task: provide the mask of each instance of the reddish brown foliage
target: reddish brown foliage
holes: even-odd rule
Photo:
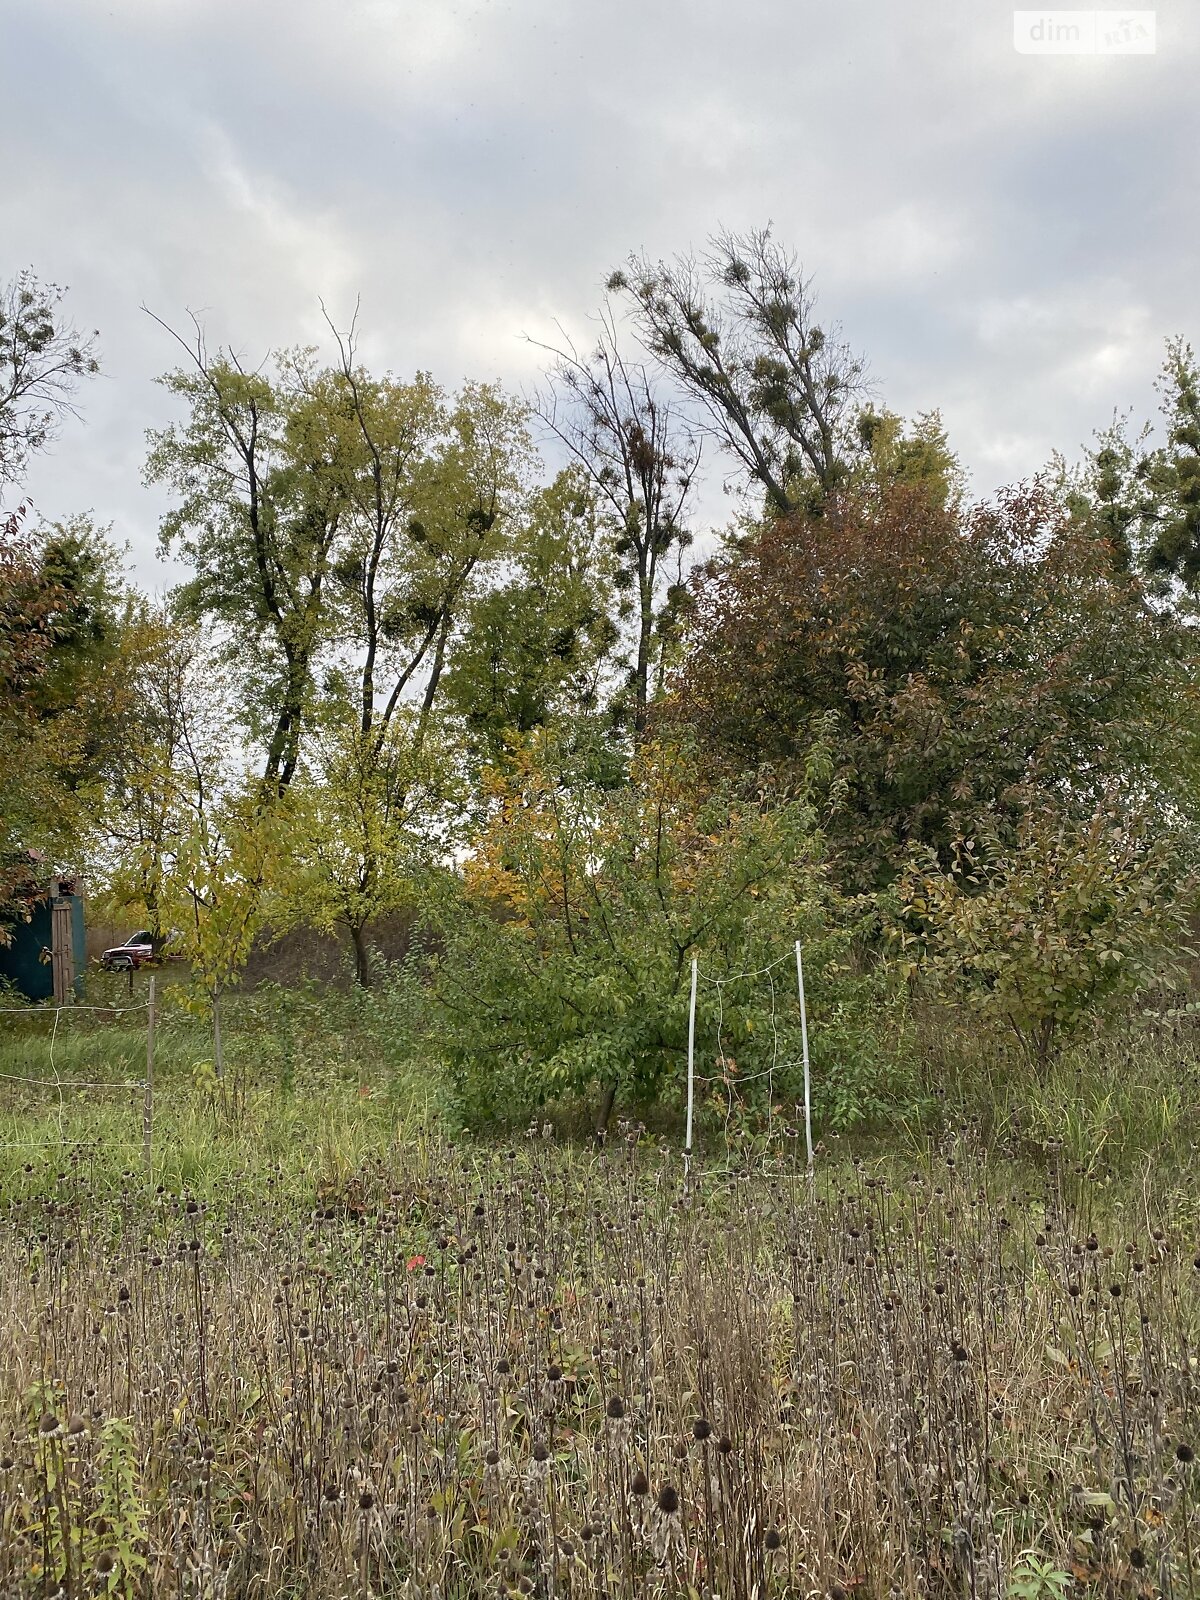
[[[848,887],[867,888],[889,879],[906,844],[919,841],[943,849],[954,834],[986,817],[999,824],[1019,810],[1030,787],[1055,787],[1065,799],[1090,797],[1118,771],[1135,771],[1149,669],[1167,660],[1167,635],[1129,579],[1114,578],[1104,549],[1066,524],[1053,498],[1036,487],[1008,491],[993,506],[962,512],[933,505],[918,487],[900,485],[877,500],[848,499],[817,518],[796,516],[769,523],[748,548],[712,565],[699,586],[690,651],[672,710],[696,728],[715,770],[771,772],[785,783],[797,773],[818,733],[832,744],[837,801],[829,816],[831,839]]]

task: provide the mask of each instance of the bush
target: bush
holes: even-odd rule
[[[982,1018],[1010,1029],[1032,1060],[1043,1065],[1089,1016],[1098,1017],[1153,976],[1182,936],[1193,885],[1174,838],[1109,803],[1082,822],[1065,819],[1044,806],[1025,814],[1014,845],[1005,848],[996,838],[958,839],[950,871],[941,870],[931,852],[912,862],[899,881],[892,932],[912,973],[925,972],[944,993],[963,999]]]
[[[460,892],[442,917],[443,952],[435,972],[436,1036],[446,1065],[454,1114],[469,1125],[523,1116],[545,1103],[600,1091],[602,1124],[617,1096],[639,1106],[684,1103],[690,962],[696,956],[703,974],[697,1008],[697,1069],[720,1107],[800,1094],[800,1050],[793,940],[804,942],[819,1109],[829,1123],[844,1127],[879,1112],[896,1071],[879,1026],[893,1015],[896,993],[885,973],[863,975],[851,959],[858,929],[857,908],[839,899],[829,882],[811,806],[801,797],[765,805],[722,788],[699,800],[695,761],[685,746],[645,745],[627,785],[616,789],[596,783],[549,739],[540,739],[496,790],[494,815],[476,844]]]

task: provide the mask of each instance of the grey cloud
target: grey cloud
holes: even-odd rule
[[[772,221],[814,274],[823,309],[869,357],[883,396],[902,411],[939,407],[981,490],[1036,470],[1056,447],[1072,450],[1120,404],[1149,408],[1162,336],[1199,333],[1194,289],[1200,226],[1193,203],[1200,10],[1189,0],[1159,5],[1160,54],[1136,59],[1028,58],[1011,49],[1011,9],[987,0],[636,3],[632,0],[293,0],[14,0],[1,26],[10,75],[4,208],[7,272],[29,261],[42,275],[71,283],[76,319],[101,328],[106,375],[86,393],[87,426],[69,427],[30,485],[50,515],[88,506],[130,539],[149,580],[159,503],[139,485],[143,432],[168,414],[152,378],[175,360],[168,341],[138,310],[143,300],[172,320],[203,310],[212,336],[254,354],[322,335],[319,295],[343,319],[361,292],[367,358],[402,371],[425,365],[450,385],[469,374],[526,383],[534,364],[521,333],[548,334],[556,317],[583,336],[605,274],[633,247],[658,255],[701,244],[712,227]]]

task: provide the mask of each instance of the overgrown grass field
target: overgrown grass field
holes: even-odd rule
[[[437,1119],[436,1084],[406,1061],[385,1002],[260,992],[231,1007],[227,1079],[214,1082],[206,1025],[168,994],[157,1019],[153,1172],[142,1169],[141,1088],[74,1092],[16,1080],[139,1081],[146,1060],[143,1016],[64,1018],[50,1048],[48,1018],[21,1019],[4,1032],[0,1243],[0,1594],[152,1596],[881,1596],[1194,1595],[1200,1576],[1200,1302],[1200,1208],[1193,1185],[1189,1048],[1132,1043],[1107,1073],[1065,1062],[1036,1085],[961,1053],[954,1068],[930,1043],[930,1109],[851,1147],[827,1140],[810,1181],[792,1116],[739,1120],[727,1145],[718,1107],[708,1108],[708,1143],[685,1165],[675,1127],[620,1121],[599,1151],[547,1129],[451,1142]]]

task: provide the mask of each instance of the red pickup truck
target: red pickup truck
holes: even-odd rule
[[[107,971],[128,971],[148,964],[156,959],[152,935],[147,929],[133,934],[124,944],[104,950],[100,958],[101,966]]]

